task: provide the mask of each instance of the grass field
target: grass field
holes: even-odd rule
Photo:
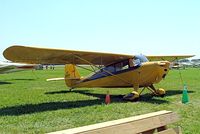
[[[122,95],[127,94],[132,90],[131,88],[123,89],[110,89],[112,103],[109,105],[104,105],[104,100],[107,89],[98,88],[90,89],[89,88],[77,89],[70,93],[65,85],[64,81],[56,81],[46,82],[46,78],[63,77],[63,68],[56,68],[56,70],[49,70],[27,71],[0,75],[0,133],[42,133],[65,129],[87,125],[131,116],[162,110],[170,110],[175,112],[180,115],[181,119],[180,121],[173,125],[177,126],[178,125],[182,127],[184,134],[200,134],[200,78],[200,69],[193,69],[181,70],[183,80],[187,83],[190,100],[189,104],[182,104],[181,99],[183,86],[180,80],[179,70],[171,70],[165,80],[158,84],[157,87],[161,87],[168,90],[165,98],[152,97],[148,92],[144,93],[138,102],[126,102],[121,99]],[[88,73],[83,70],[79,70],[83,76]]]

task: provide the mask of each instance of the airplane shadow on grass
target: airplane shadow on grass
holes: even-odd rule
[[[20,115],[36,113],[41,112],[51,111],[63,109],[68,109],[79,108],[89,106],[100,105],[104,105],[105,95],[106,94],[100,94],[90,93],[89,90],[75,90],[71,92],[62,90],[63,91],[58,91],[48,92],[44,93],[48,95],[60,94],[73,93],[77,93],[89,96],[96,97],[96,99],[90,100],[83,100],[63,102],[50,102],[35,104],[30,104],[20,105],[2,108],[0,110],[0,116],[20,116]],[[152,95],[148,94],[143,94],[139,100],[139,102],[144,102],[149,103],[156,104],[171,103],[158,97],[153,97]],[[111,99],[112,103],[126,103],[128,102],[123,100],[123,95],[111,95]],[[182,94],[182,91],[178,90],[170,90],[172,91],[167,91],[167,95],[166,96],[176,95],[178,94]],[[189,93],[193,93],[193,91],[189,91]]]
[[[9,81],[33,81],[37,79],[27,78],[16,78],[14,79],[9,79]]]
[[[11,84],[13,84],[11,82],[1,81],[0,80],[0,85]]]
[[[8,80],[11,81],[32,81],[36,79],[10,79]],[[8,79],[7,81],[0,81],[0,85],[9,84],[13,84],[13,82],[8,82],[7,83]]]

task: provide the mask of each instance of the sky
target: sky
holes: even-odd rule
[[[200,0],[0,0],[0,60],[5,60],[2,54],[7,47],[14,45],[19,45],[66,49],[118,53],[136,55],[134,54],[156,55],[193,54],[200,58]]]

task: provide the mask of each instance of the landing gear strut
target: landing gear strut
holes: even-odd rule
[[[157,89],[152,85],[148,86],[150,87],[144,87],[140,93],[138,92],[139,86],[134,86],[134,91],[133,91],[129,94],[124,96],[123,98],[124,100],[133,101],[137,101],[139,99],[140,95],[144,90],[146,88],[152,92],[153,94],[154,95],[160,97],[164,97],[166,93],[166,91],[165,90],[161,88]]]

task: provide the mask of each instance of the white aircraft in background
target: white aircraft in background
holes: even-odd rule
[[[200,59],[192,59],[191,61],[193,65],[193,67],[197,67],[196,68],[200,67]]]
[[[194,68],[199,68],[200,66],[200,59],[183,59],[176,61],[171,63],[171,64],[170,68],[175,69],[184,69],[193,67]]]
[[[193,66],[192,62],[188,59],[181,59],[183,60],[179,60],[178,62],[181,67],[185,69],[185,68],[192,67],[193,67]]]
[[[37,65],[38,64],[26,64],[18,63],[8,62],[4,62],[0,61],[0,74],[8,73],[20,71],[27,70],[35,69]]]
[[[171,68],[174,69],[185,69],[191,67],[193,67],[193,63],[188,59],[180,59],[182,60],[175,61],[171,63]]]

